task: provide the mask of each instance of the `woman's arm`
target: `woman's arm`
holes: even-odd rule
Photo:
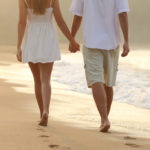
[[[55,19],[57,23],[57,25],[58,25],[60,29],[66,37],[70,42],[71,43],[72,43],[75,49],[79,50],[79,44],[76,43],[69,30],[62,16],[61,10],[60,9],[59,0],[54,0],[53,9],[54,7],[54,13]]]
[[[20,50],[22,41],[24,34],[26,26],[27,18],[27,10],[24,0],[19,0],[19,14],[18,29],[18,36],[17,51],[17,58],[21,55],[21,54]],[[18,59],[20,61],[21,58]]]

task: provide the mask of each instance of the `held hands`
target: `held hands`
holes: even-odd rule
[[[121,55],[122,57],[126,57],[128,54],[130,50],[129,47],[129,43],[128,42],[124,42],[123,49],[123,51]]]
[[[18,48],[16,56],[18,61],[21,62],[22,62],[22,51],[23,50],[19,49]]]
[[[73,39],[72,39],[69,45],[69,51],[72,53],[77,53],[75,52],[80,51],[80,45]]]

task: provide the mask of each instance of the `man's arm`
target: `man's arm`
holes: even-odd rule
[[[119,16],[120,25],[123,33],[124,39],[123,51],[121,55],[123,57],[127,56],[129,52],[129,36],[128,32],[129,34],[128,27],[128,16],[126,12],[122,12],[124,13],[120,13]]]
[[[73,19],[73,21],[71,31],[72,37],[73,35],[74,39],[80,27],[82,21],[82,17],[80,16],[75,15]],[[76,50],[72,47],[71,43],[69,46],[69,50],[72,52],[76,52]]]
[[[73,21],[71,31],[72,37],[73,35],[74,39],[80,27],[82,21],[82,17],[80,16],[75,15],[73,19]]]

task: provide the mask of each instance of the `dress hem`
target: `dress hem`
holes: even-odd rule
[[[61,58],[58,59],[45,61],[43,61],[37,60],[39,61],[30,60],[26,61],[22,61],[22,63],[32,63],[36,64],[37,63],[41,63],[45,64],[46,63],[50,63],[61,60]]]

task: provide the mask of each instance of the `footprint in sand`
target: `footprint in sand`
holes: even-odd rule
[[[55,144],[50,144],[52,145],[47,145],[51,148],[59,149],[60,148],[62,150],[71,150],[71,148],[66,146],[62,146]]]
[[[128,136],[125,136],[124,139],[129,140],[136,140],[136,138]]]
[[[49,138],[51,136],[45,135],[40,135],[39,137],[45,138]]]
[[[52,144],[48,146],[51,148],[57,148],[61,146],[59,145]]]
[[[136,144],[132,143],[125,143],[125,145],[135,148],[139,148],[140,146]]]
[[[47,142],[45,143],[49,142],[49,140],[50,136],[46,135],[41,135],[38,137],[43,138],[43,142]]]
[[[41,128],[37,128],[37,130],[44,132],[47,132],[45,130]]]

